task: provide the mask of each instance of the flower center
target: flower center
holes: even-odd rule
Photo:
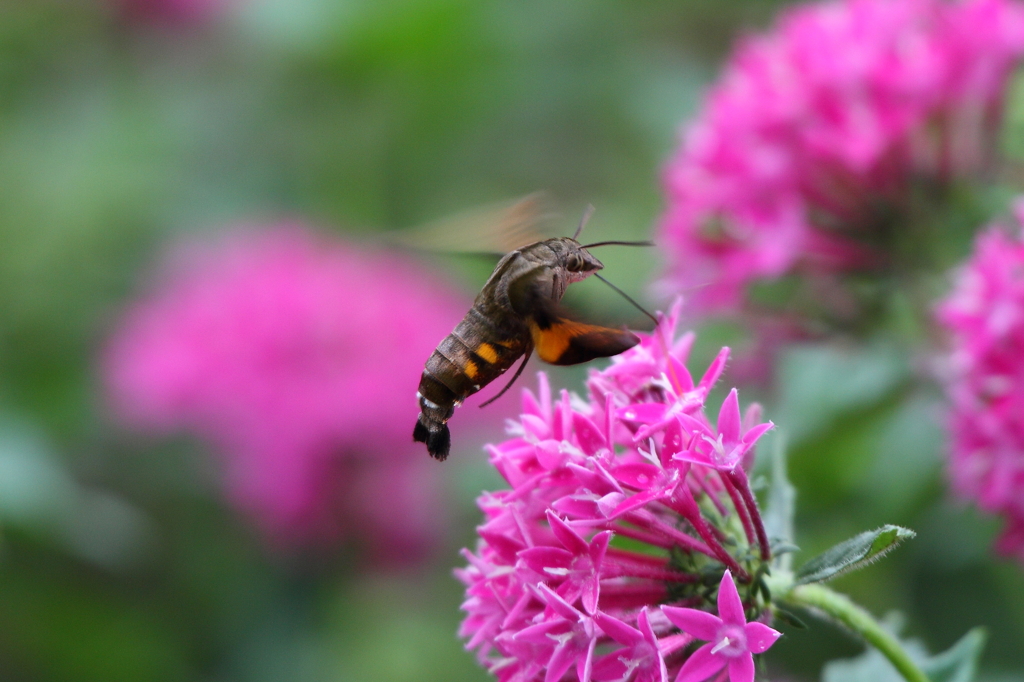
[[[716,637],[715,644],[711,651],[712,654],[718,654],[728,658],[733,658],[739,656],[747,651],[747,642],[745,630],[742,626],[729,624],[722,627],[718,632]]]
[[[714,440],[705,435],[704,439],[712,445],[711,459],[714,464],[731,467],[735,465],[737,460],[736,455],[737,447],[731,447],[727,452],[723,439],[723,435],[719,434]]]

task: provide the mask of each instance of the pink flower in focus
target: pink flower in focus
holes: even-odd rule
[[[1002,514],[1008,523],[996,546],[1002,553],[1016,556],[1024,563],[1024,241],[1019,224],[1024,224],[1024,202],[1017,205],[1017,224],[1013,237],[1005,227],[996,225],[977,236],[974,253],[957,274],[952,293],[938,306],[938,319],[950,331],[952,351],[946,364],[946,388],[951,407],[949,426],[951,445],[950,477],[955,490],[988,512]]]
[[[466,307],[441,281],[405,258],[355,247],[314,234],[296,225],[260,230],[239,230],[215,244],[193,242],[176,251],[154,291],[132,306],[106,350],[103,368],[115,414],[125,423],[152,432],[190,431],[211,440],[223,456],[228,497],[274,540],[294,544],[356,532],[378,552],[400,556],[429,542],[438,525],[435,469],[414,448],[408,432],[417,415],[416,388],[424,359],[460,318]]]
[[[706,284],[694,293],[695,301],[710,309],[739,306],[747,284],[760,279],[775,279],[799,267],[822,272],[860,267],[877,260],[878,254],[866,247],[891,209],[899,209],[914,179],[929,178],[941,184],[984,168],[999,121],[1008,74],[1024,52],[1024,6],[1010,0],[836,0],[801,6],[786,12],[771,33],[746,38],[738,47],[694,122],[687,127],[680,149],[663,170],[667,205],[659,230],[671,260],[664,286],[671,291]]]
[[[635,682],[669,682],[667,668],[658,638],[650,624],[646,608],[640,610],[637,619],[639,630],[605,613],[598,613],[595,617],[596,622],[609,637],[623,647],[604,656],[595,664],[594,679],[605,680],[635,680]]]
[[[582,682],[626,679],[665,682],[681,670],[694,635],[679,631],[656,607],[663,604],[694,607],[704,603],[703,574],[729,569],[744,584],[753,610],[764,610],[752,582],[759,566],[771,559],[768,539],[744,469],[756,441],[772,424],[760,422],[757,408],[741,419],[735,391],[725,401],[716,426],[705,417],[704,405],[729,356],[725,348],[697,382],[683,365],[694,336],[673,337],[680,310],[678,304],[653,335],[641,335],[641,344],[612,359],[611,367],[590,373],[587,400],[563,391],[559,401],[553,401],[542,373],[538,395],[524,390],[522,416],[509,426],[510,440],[488,447],[492,463],[512,488],[483,494],[477,501],[485,517],[476,552],[463,551],[469,565],[456,573],[466,586],[465,619],[459,633],[498,680],[557,682],[572,674]]]
[[[755,670],[752,654],[764,653],[782,634],[760,622],[747,622],[743,605],[730,572],[726,571],[720,583],[717,602],[719,617],[701,610],[668,606],[663,606],[661,610],[670,621],[684,632],[709,643],[696,650],[683,665],[675,682],[701,682],[713,676],[724,667],[728,667],[730,682],[753,682]]]

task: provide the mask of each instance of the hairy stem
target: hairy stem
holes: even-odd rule
[[[736,512],[739,517],[743,527],[748,543],[752,547],[759,542],[758,540],[745,503],[729,476],[722,474],[720,478],[732,502]]]
[[[771,557],[771,552],[766,532],[756,499],[750,486],[749,480],[744,470],[738,466],[729,475],[736,486],[745,503],[756,533],[762,560],[769,561]]]

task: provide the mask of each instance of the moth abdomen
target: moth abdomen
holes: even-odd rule
[[[443,460],[447,457],[450,446],[450,433],[446,424],[454,412],[455,407],[461,400],[458,393],[450,387],[444,377],[438,375],[438,373],[451,375],[450,364],[446,365],[435,359],[436,351],[431,356],[422,374],[417,394],[420,410],[420,414],[414,428],[413,441],[426,443],[429,454],[439,460]]]
[[[515,345],[498,339],[493,328],[475,324],[468,314],[450,335],[445,337],[428,359],[420,383],[418,395],[421,412],[412,436],[416,442],[426,442],[430,455],[441,460],[447,457],[450,441],[446,424],[457,405],[505,372],[523,352],[522,348],[516,349]]]

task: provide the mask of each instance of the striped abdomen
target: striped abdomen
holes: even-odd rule
[[[520,323],[503,325],[480,310],[480,305],[474,305],[461,322],[438,346],[427,360],[421,379],[417,396],[421,411],[413,435],[415,441],[426,443],[430,455],[442,461],[447,457],[450,447],[450,434],[446,424],[459,404],[505,372],[525,351],[530,338],[528,329]]]

